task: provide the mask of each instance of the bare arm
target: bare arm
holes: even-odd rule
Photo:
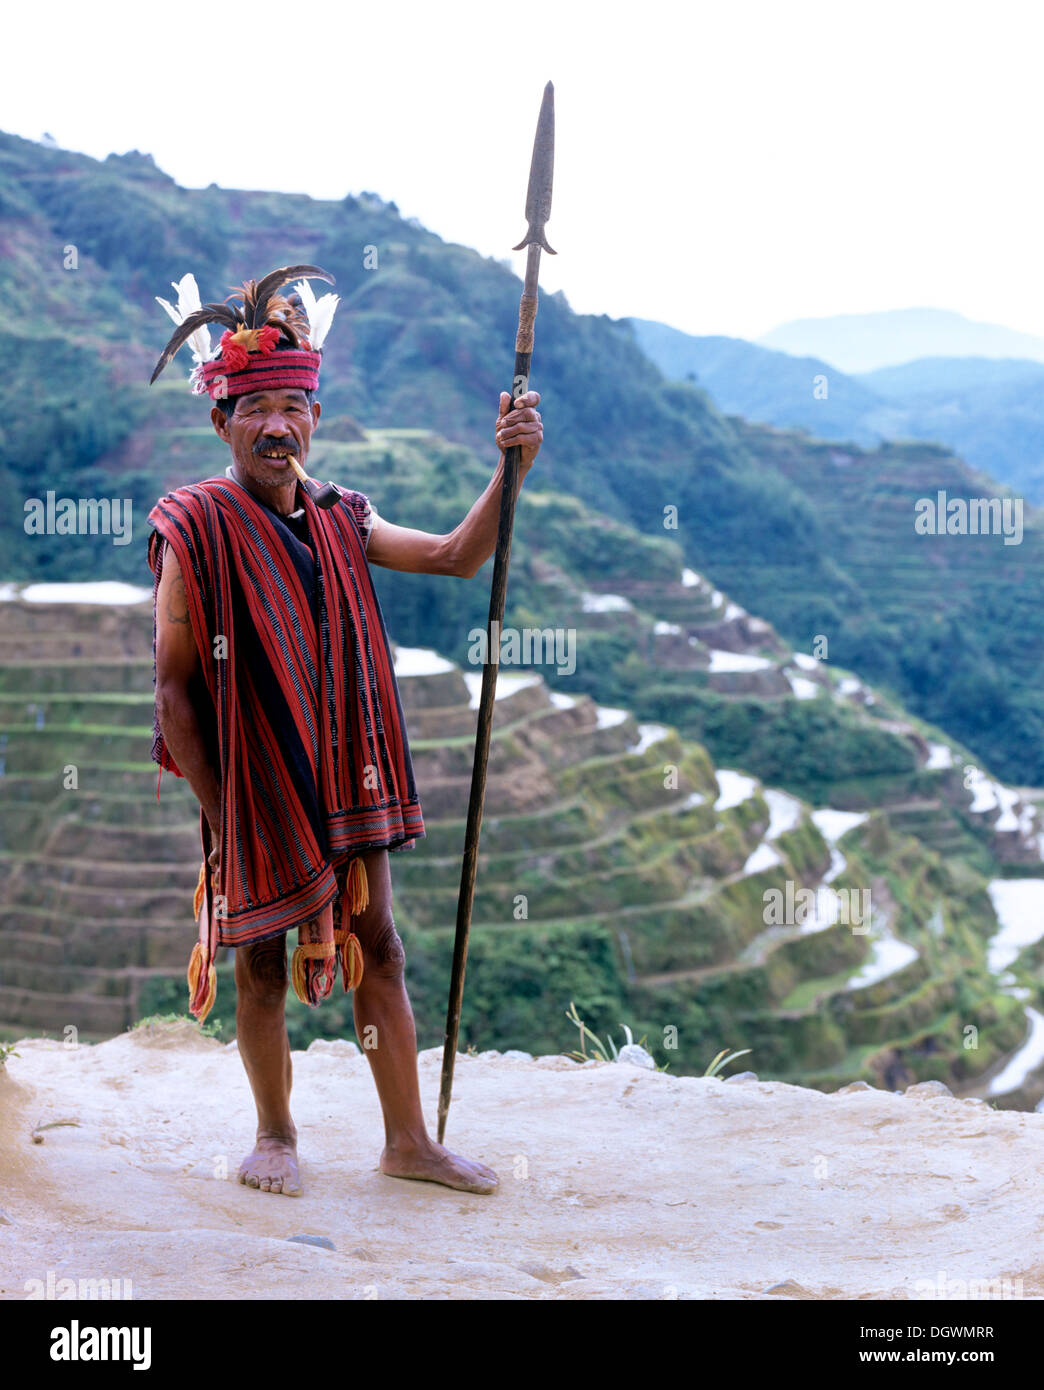
[[[542,422],[536,407],[540,398],[535,391],[518,398],[513,409],[510,395],[505,392],[501,394],[496,430],[497,443],[501,451],[496,470],[489,484],[462,522],[449,533],[440,535],[392,524],[379,515],[375,518],[367,549],[369,563],[406,572],[441,574],[471,578],[495,550],[498,527],[500,499],[504,470],[504,450],[517,444],[522,450],[519,473],[519,486],[530,469],[542,442]]]
[[[209,760],[189,688],[190,681],[199,668],[199,657],[192,631],[184,582],[175,553],[168,543],[165,549],[156,605],[156,707],[158,720],[168,749],[199,801],[210,824],[216,847],[219,840],[221,800],[219,779]]]

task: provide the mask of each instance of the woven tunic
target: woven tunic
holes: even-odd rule
[[[318,917],[338,898],[347,866],[362,850],[409,850],[425,832],[387,633],[364,553],[375,512],[364,493],[348,492],[333,510],[323,513],[299,487],[297,513],[282,518],[228,475],[178,489],[152,509],[149,557],[158,591],[164,539],[175,549],[184,580],[211,717],[200,722],[215,755],[222,791],[220,895],[226,907],[215,928],[215,945],[239,946],[275,936]],[[156,721],[152,758],[180,776]]]

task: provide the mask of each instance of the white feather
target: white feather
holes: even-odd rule
[[[295,283],[294,288],[301,298],[310,326],[315,311],[316,299],[313,291],[306,279]]]
[[[177,292],[178,298],[177,305],[173,306],[166,300],[156,296],[157,301],[165,310],[174,322],[180,326],[186,317],[202,307],[198,289],[194,276],[188,272],[179,282],[172,282],[172,288]],[[188,341],[191,348],[194,361],[198,364],[208,360],[213,356],[210,338],[209,329],[204,325],[191,334]]]
[[[308,282],[303,279],[294,286],[300,296],[308,318],[309,326],[309,341],[313,351],[320,351],[331,326],[334,313],[339,302],[339,296],[332,293],[325,294],[317,300]]]

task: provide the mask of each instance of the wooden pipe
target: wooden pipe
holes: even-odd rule
[[[341,497],[341,490],[329,482],[319,485],[310,479],[295,456],[291,454],[288,458],[291,465],[302,486],[316,505],[323,510],[328,510],[335,506]]]

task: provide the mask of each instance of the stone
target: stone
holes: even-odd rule
[[[345,1057],[353,1057],[361,1055],[359,1048],[354,1042],[346,1039],[314,1039],[307,1048],[307,1054],[315,1054]]]
[[[794,1280],[787,1280],[765,1289],[764,1294],[774,1296],[808,1300],[817,1298],[814,1294]]]
[[[937,1080],[930,1080],[912,1084],[906,1088],[905,1095],[912,1098],[921,1099],[927,1099],[939,1096],[943,1096],[953,1098],[953,1093],[945,1083]]]
[[[533,1061],[533,1055],[528,1052],[516,1049],[512,1049],[504,1052],[501,1056],[506,1060]]]
[[[616,1059],[617,1063],[628,1063],[644,1069],[656,1070],[656,1062],[646,1049],[638,1044],[628,1044],[620,1049]]]
[[[725,1082],[734,1082],[757,1081],[758,1077],[756,1073],[748,1070],[737,1074],[731,1075],[725,1078]]]
[[[328,1238],[324,1236],[311,1234],[300,1234],[286,1239],[291,1243],[298,1243],[334,1251],[336,1248],[333,1242]]]
[[[840,1088],[835,1094],[842,1095],[863,1091],[871,1091],[876,1089],[864,1080],[857,1080]]]

